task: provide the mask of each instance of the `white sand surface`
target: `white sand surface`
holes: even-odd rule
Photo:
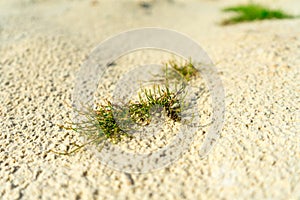
[[[0,199],[6,200],[17,199],[300,199],[300,138],[299,134],[300,42],[300,19],[256,22],[223,27],[217,24],[227,15],[219,10],[225,6],[247,1],[195,0],[153,1],[151,8],[141,8],[137,1],[113,0],[86,1],[14,0],[0,0]],[[128,174],[104,167],[91,151],[83,150],[72,156],[60,156],[46,151],[53,148],[64,150],[72,142],[80,142],[79,136],[74,132],[62,130],[56,125],[71,120],[71,108],[67,106],[71,101],[76,73],[93,48],[107,37],[129,29],[151,26],[173,29],[188,35],[200,44],[216,64],[226,92],[226,115],[221,137],[212,152],[204,159],[199,158],[198,154],[205,128],[198,131],[195,142],[191,145],[190,150],[177,161],[168,167],[151,173],[141,174]],[[272,7],[279,7],[293,14],[300,14],[300,2],[296,0],[268,0],[263,3]]]

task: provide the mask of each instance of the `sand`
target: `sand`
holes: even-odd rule
[[[219,11],[222,7],[244,1],[183,0],[165,1],[154,1],[149,8],[141,8],[137,1],[55,1],[39,0],[9,1],[1,0],[0,5],[0,161],[0,199],[201,199],[300,199],[300,146],[299,121],[300,20],[263,21],[224,27],[218,25],[219,21],[226,16]],[[60,156],[46,151],[53,148],[64,150],[73,142],[80,143],[81,139],[75,132],[62,130],[56,125],[72,119],[70,106],[76,73],[94,47],[108,37],[128,29],[153,26],[173,29],[190,36],[202,46],[216,65],[226,93],[226,115],[219,142],[206,158],[200,159],[198,153],[206,128],[199,129],[190,149],[180,159],[169,166],[151,173],[139,174],[130,174],[115,170],[104,166],[91,150],[83,150],[72,156]],[[273,1],[264,1],[272,7],[279,7],[293,14],[300,14],[299,0]],[[148,60],[141,56],[141,62]]]

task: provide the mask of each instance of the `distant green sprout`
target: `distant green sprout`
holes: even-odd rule
[[[275,10],[262,6],[262,5],[250,3],[251,4],[228,7],[222,10],[225,12],[233,12],[237,13],[237,16],[224,20],[220,23],[223,25],[237,24],[237,23],[253,21],[259,20],[276,19],[288,19],[295,18],[295,16],[286,13],[280,10]]]

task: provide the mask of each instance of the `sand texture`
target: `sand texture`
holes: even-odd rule
[[[227,15],[219,11],[225,6],[247,1],[195,0],[165,0],[149,1],[151,6],[140,6],[139,1],[123,0],[52,1],[48,0],[0,0],[0,199],[6,200],[23,199],[265,199],[300,199],[300,137],[299,133],[300,43],[300,19],[276,20],[248,23],[224,27],[217,24]],[[218,143],[210,154],[203,159],[199,159],[198,152],[206,132],[206,127],[199,128],[194,141],[187,152],[178,161],[167,167],[151,173],[139,174],[131,174],[120,172],[104,166],[91,150],[85,149],[71,156],[61,156],[47,151],[54,148],[62,151],[69,148],[71,142],[80,143],[81,139],[76,132],[62,130],[56,125],[72,119],[70,105],[77,72],[93,48],[110,36],[129,29],[152,26],[173,29],[188,35],[202,46],[215,64],[224,86],[226,109],[224,125]],[[105,74],[107,79],[102,86],[107,91],[112,89],[114,80],[136,63],[146,63],[153,58],[169,58],[163,54],[159,55],[150,52],[149,56],[137,53],[120,59],[121,64],[128,67],[118,69],[118,64]],[[267,0],[263,3],[272,7],[279,7],[293,14],[300,14],[300,0]],[[208,94],[204,93],[200,100],[202,106],[201,119],[202,124],[209,122],[209,111]]]

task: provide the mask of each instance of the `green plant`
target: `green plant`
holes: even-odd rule
[[[153,106],[161,106],[164,110],[169,118],[175,121],[180,121],[181,104],[183,101],[182,93],[184,92],[184,87],[182,87],[178,90],[172,91],[167,83],[162,87],[158,85],[153,85],[153,87],[149,89],[142,89],[137,102],[130,102],[126,105],[121,106],[117,105],[113,105],[110,101],[106,101],[106,104],[98,104],[95,109],[88,108],[84,111],[77,112],[86,119],[78,123],[70,123],[69,126],[61,126],[62,128],[75,131],[86,138],[88,142],[80,145],[74,143],[70,144],[75,147],[72,150],[64,152],[58,152],[51,150],[53,152],[62,155],[69,155],[79,150],[83,147],[89,144],[93,144],[99,147],[99,151],[104,146],[106,142],[114,143],[115,144],[119,142],[125,137],[132,137],[125,132],[133,127],[132,122],[144,126],[150,124],[151,120],[151,115],[150,111]]]
[[[224,25],[234,24],[244,22],[259,20],[274,19],[281,19],[294,18],[295,16],[290,15],[280,10],[274,10],[263,6],[258,4],[250,3],[251,4],[244,5],[234,6],[223,9],[224,12],[233,12],[237,13],[237,15],[228,19],[222,21],[221,24]]]
[[[170,71],[166,72],[166,75],[167,79],[175,79],[182,78],[186,80],[187,81],[189,81],[198,74],[198,72],[194,65],[193,65],[191,60],[187,61],[186,61],[183,63],[179,63],[178,61],[174,60],[169,60],[166,64],[165,62],[166,69],[169,67],[175,71]],[[180,77],[177,76],[179,75]]]
[[[141,93],[139,93],[139,101],[134,103],[131,102],[129,105],[129,112],[131,117],[135,122],[140,123],[147,125],[150,123],[151,119],[150,109],[154,106],[159,106],[163,108],[166,113],[168,117],[175,121],[180,121],[181,104],[183,101],[182,97],[180,98],[183,92],[183,87],[176,91],[171,91],[167,84],[165,87],[160,87],[159,85],[155,85],[150,89],[143,89]]]
[[[141,88],[136,101],[130,101],[124,105],[120,105],[112,104],[110,101],[106,100],[104,104],[97,104],[95,109],[89,107],[82,111],[77,111],[77,114],[85,118],[79,122],[74,122],[61,126],[61,128],[75,131],[86,138],[87,142],[81,145],[74,143],[69,144],[74,148],[63,152],[51,151],[57,154],[64,155],[69,155],[79,150],[89,144],[94,144],[101,150],[104,145],[108,142],[115,144],[119,142],[126,137],[131,139],[132,135],[127,134],[127,131],[135,128],[135,125],[146,126],[150,124],[152,114],[151,109],[156,106],[162,108],[167,117],[176,122],[181,121],[181,112],[184,106],[185,90],[185,82],[190,80],[199,73],[190,60],[184,63],[180,63],[174,60],[169,60],[165,65],[165,77],[162,85],[153,85],[149,88]],[[171,82],[174,87],[169,86]],[[169,67],[173,70],[168,70]]]
[[[66,126],[62,124],[60,127],[67,130],[72,130],[78,133],[82,136],[86,137],[88,141],[82,145],[78,145],[74,143],[70,144],[76,148],[69,151],[63,152],[58,152],[51,150],[53,152],[62,155],[69,155],[79,150],[83,147],[89,144],[93,144],[101,148],[104,146],[105,142],[110,142],[115,144],[121,141],[122,137],[129,137],[125,130],[120,128],[115,119],[114,114],[123,112],[124,111],[117,106],[114,106],[109,100],[104,104],[98,104],[95,109],[87,108],[83,111],[77,111],[77,114],[83,116],[84,120],[80,122],[74,122],[70,123]]]

